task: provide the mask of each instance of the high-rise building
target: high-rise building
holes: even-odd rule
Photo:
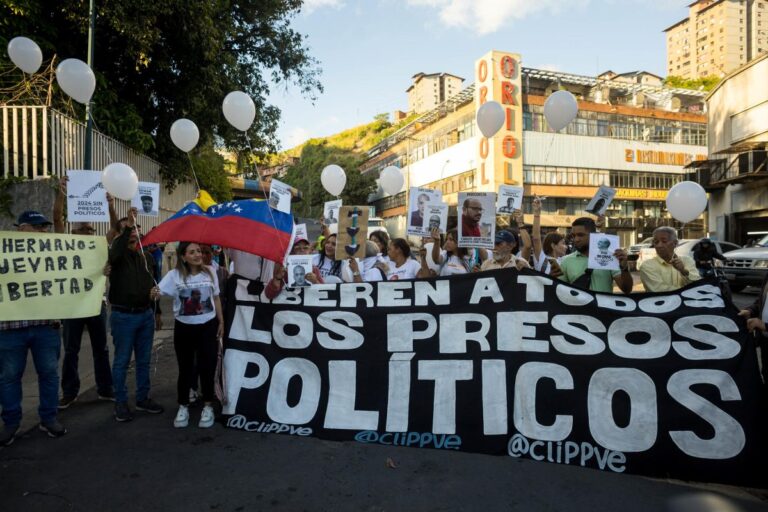
[[[413,81],[412,85],[407,89],[409,106],[409,112],[422,113],[431,110],[462,90],[463,78],[446,73],[435,73],[427,74],[419,72],[412,77]]]
[[[711,76],[723,76],[768,50],[768,0],[697,0],[689,5],[689,16],[664,30],[667,40],[667,74],[690,79]]]

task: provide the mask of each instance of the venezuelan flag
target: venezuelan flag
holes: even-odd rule
[[[218,245],[251,253],[273,261],[282,262],[289,248],[292,234],[293,224],[293,215],[271,209],[266,201],[240,200],[225,203],[215,204],[204,211],[196,202],[191,202],[173,216],[153,229],[142,241],[145,245],[162,242],[185,241]]]

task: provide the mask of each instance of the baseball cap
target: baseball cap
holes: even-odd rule
[[[300,234],[295,236],[294,241],[293,243],[295,244],[302,241],[309,243],[309,241],[304,235]]]
[[[506,242],[512,244],[516,243],[516,239],[514,234],[505,230],[503,230],[496,233],[495,238],[495,243],[499,243]]]
[[[29,210],[23,212],[18,218],[14,226],[18,227],[25,224],[30,225],[51,225],[52,223],[45,216],[40,213],[36,211]]]

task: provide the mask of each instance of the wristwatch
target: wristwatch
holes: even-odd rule
[[[356,277],[360,276],[360,272],[358,271],[356,271],[351,274],[355,277]]]

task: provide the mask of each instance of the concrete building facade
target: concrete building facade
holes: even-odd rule
[[[667,74],[690,79],[711,76],[723,76],[768,50],[768,0],[697,0],[689,5],[689,16],[665,29],[667,48]]]
[[[414,113],[422,113],[433,109],[440,104],[444,102],[462,90],[464,79],[460,77],[446,73],[437,73],[427,74],[419,72],[412,77],[413,83],[406,91],[408,95],[409,112]]]
[[[609,210],[610,228],[618,233],[626,246],[648,236],[658,225],[678,225],[665,210],[666,191],[686,176],[685,166],[693,161],[706,159],[706,122],[703,92],[643,84],[644,72],[634,72],[641,79],[615,80],[519,67],[520,55],[492,51],[475,62],[475,83],[400,129],[371,150],[362,171],[376,174],[390,164],[401,168],[406,178],[403,192],[389,196],[379,192],[370,199],[378,216],[383,217],[391,234],[402,235],[405,231],[406,194],[408,186],[441,189],[444,199],[455,215],[458,191],[497,191],[500,184],[524,185],[526,197],[523,204],[527,222],[532,222],[531,200],[535,194],[543,198],[542,224],[546,230],[567,230],[601,184],[617,188],[617,196]],[[542,113],[546,98],[561,87],[575,94],[580,108],[576,119],[558,134],[550,130]],[[474,122],[477,108],[489,99],[499,101],[507,113],[504,126],[492,139],[483,138]],[[702,219],[686,225],[684,236],[702,235],[706,230]]]

